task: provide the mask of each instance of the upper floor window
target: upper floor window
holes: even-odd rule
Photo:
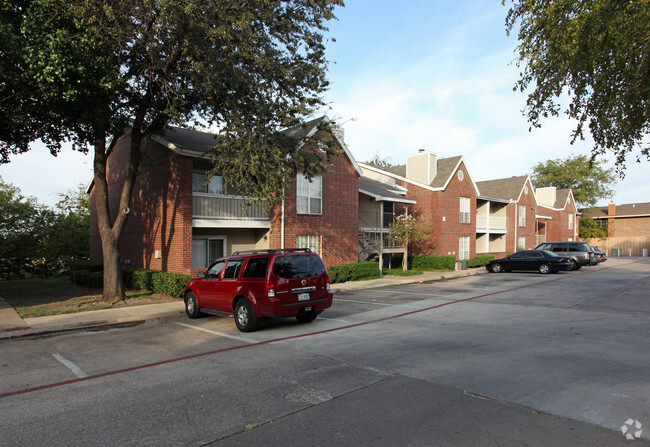
[[[297,177],[297,212],[301,214],[322,214],[322,176],[318,175],[312,178],[311,182],[303,175],[298,174]]]
[[[192,183],[192,191],[197,192],[215,194],[225,194],[225,188],[224,181],[222,176],[213,175],[208,182],[208,174],[204,172],[193,172]]]
[[[460,223],[470,223],[470,199],[466,197],[460,197]]]
[[[518,222],[520,227],[522,227],[526,226],[526,207],[521,205],[519,207],[519,216],[518,218],[519,222]]]

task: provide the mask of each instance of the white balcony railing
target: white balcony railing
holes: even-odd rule
[[[507,231],[507,220],[505,217],[489,216],[484,216],[478,215],[476,222],[477,231],[484,231],[484,232],[496,230],[501,231]]]

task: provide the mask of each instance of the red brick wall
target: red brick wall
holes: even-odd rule
[[[518,250],[518,238],[525,237],[525,249],[532,249],[537,246],[536,229],[536,221],[537,207],[532,186],[527,182],[520,196],[519,201],[515,204],[508,205],[508,234],[513,236],[508,238],[507,244],[508,252],[513,253]],[[525,207],[525,226],[519,226],[519,206]],[[513,232],[510,232],[511,224]]]
[[[475,256],[476,234],[476,203],[477,195],[463,162],[458,169],[453,175],[451,180],[444,191],[432,191],[407,182],[397,181],[396,183],[408,189],[407,197],[417,201],[417,205],[409,205],[409,211],[429,225],[431,231],[427,241],[412,245],[410,254],[455,255],[458,259],[459,239],[462,235],[469,237],[470,258]],[[469,197],[470,207],[470,223],[460,223],[460,197]],[[459,180],[458,171],[463,172],[463,180]]]
[[[550,219],[539,220],[546,226],[546,241],[556,241],[579,240],[579,220],[575,215],[577,210],[573,201],[569,201],[563,210],[558,210],[539,206],[539,213],[552,218]],[[569,215],[574,214],[574,228],[569,230]]]
[[[123,266],[139,267],[157,270],[190,274],[192,259],[191,253],[192,241],[192,159],[182,156],[154,142],[146,143],[142,156],[141,173],[136,180],[130,207],[131,211],[120,242],[121,257]],[[115,215],[124,180],[126,165],[130,151],[128,138],[123,138],[116,146],[109,159],[107,170],[111,216]],[[101,242],[98,233],[93,191],[91,194],[91,259],[102,260]]]
[[[328,170],[323,176],[322,193],[322,214],[318,215],[298,214],[296,206],[296,179],[291,180],[289,189],[285,192],[285,248],[295,248],[297,235],[322,235],[322,256],[324,263],[328,266],[358,262],[358,190],[359,176],[354,167],[346,155],[342,154],[331,159],[331,165]],[[281,233],[281,206],[277,205],[271,214],[270,248],[282,248]]]

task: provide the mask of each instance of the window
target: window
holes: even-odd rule
[[[519,226],[521,227],[525,227],[526,225],[526,207],[521,205],[519,207]]]
[[[192,191],[197,192],[215,194],[225,194],[225,187],[223,177],[217,175],[213,175],[208,182],[208,174],[204,172],[193,172],[192,183]]]
[[[324,272],[325,268],[320,258],[313,254],[306,256],[279,256],[275,258],[273,269],[274,274],[282,278],[286,278],[288,279],[313,277],[318,276]]]
[[[463,236],[459,238],[459,260],[465,260],[469,259],[470,254],[469,249],[470,241],[470,237],[468,236]]]
[[[225,261],[221,260],[210,267],[206,273],[206,278],[213,279],[214,279],[218,278],[219,274],[221,271],[225,262]]]
[[[517,250],[524,250],[525,248],[525,237],[518,237]]]
[[[321,256],[321,243],[320,236],[316,235],[298,235],[296,239],[296,248],[309,248],[312,252],[317,253]]]
[[[243,259],[230,259],[227,263],[226,267],[223,274],[223,279],[235,279],[237,278],[243,262]]]
[[[192,244],[192,268],[205,268],[214,260],[225,255],[225,238],[216,238],[212,239],[208,238],[202,239],[193,239]]]
[[[460,197],[460,223],[470,223],[470,199],[466,197]]]
[[[251,258],[248,262],[244,271],[242,275],[243,278],[265,278],[268,264],[268,258]]]
[[[574,224],[574,216],[573,214],[569,214],[568,217],[568,228],[569,230],[573,230]]]
[[[297,212],[301,214],[322,214],[322,176],[314,176],[311,182],[303,175],[297,175]]]

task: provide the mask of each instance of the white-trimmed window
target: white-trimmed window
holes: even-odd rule
[[[304,175],[298,174],[297,177],[297,213],[302,214],[322,214],[322,176],[318,175],[312,178],[311,183]]]
[[[569,230],[573,230],[574,226],[574,216],[573,214],[569,214],[568,217],[568,228]]]
[[[226,247],[225,238],[197,238],[192,240],[192,268],[207,268],[210,264],[214,260],[225,255],[225,249]]]
[[[518,223],[520,227],[525,227],[526,225],[526,207],[520,204],[519,209]]]
[[[525,250],[525,246],[526,242],[525,241],[525,237],[518,237],[517,248],[518,252],[520,250]]]
[[[459,237],[459,252],[458,259],[461,260],[465,260],[469,259],[470,255],[470,237],[468,236],[463,236]]]
[[[470,223],[470,198],[464,197],[460,197],[460,223]]]
[[[296,238],[296,248],[309,248],[312,252],[317,253],[322,257],[321,248],[321,237],[318,235],[298,235]]]

